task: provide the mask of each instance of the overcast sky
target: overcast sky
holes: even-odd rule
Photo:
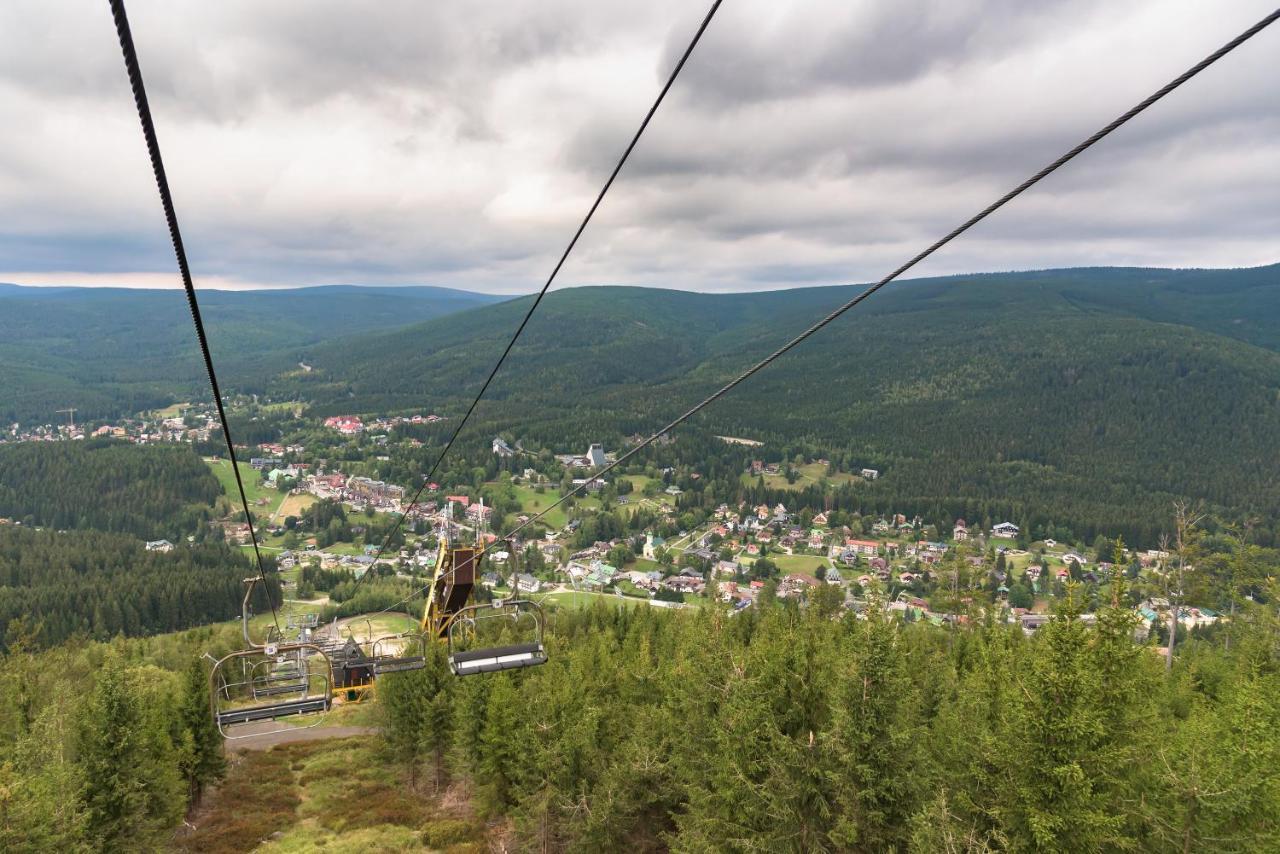
[[[505,293],[534,292],[541,284],[707,8],[703,1],[546,0],[442,3],[131,0],[131,21],[197,286],[234,287],[333,284],[431,284]],[[1270,1],[1137,0],[1133,2],[727,0],[559,280],[561,285],[628,284],[725,291],[874,280],[1271,10]],[[920,268],[916,275],[1081,265],[1248,266],[1280,261],[1280,25],[1276,25]],[[0,282],[180,286],[106,2],[95,0],[6,0],[0,14]]]

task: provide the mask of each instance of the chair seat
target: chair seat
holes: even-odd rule
[[[531,643],[457,652],[450,656],[450,668],[457,675],[465,675],[542,665],[548,660],[542,643]]]
[[[236,709],[229,709],[218,712],[217,719],[220,726],[263,720],[269,720],[296,715],[325,711],[329,708],[329,697],[318,697],[289,702],[245,707]]]
[[[425,658],[421,656],[407,656],[403,657],[375,660],[373,665],[375,674],[380,675],[388,673],[403,672],[421,669],[425,667]]]

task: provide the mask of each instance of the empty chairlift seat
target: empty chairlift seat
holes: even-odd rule
[[[450,667],[453,673],[459,676],[527,667],[544,664],[548,660],[542,642],[534,642],[452,653],[450,657]]]
[[[469,606],[460,610],[450,622],[447,631],[449,667],[454,674],[460,676],[538,666],[546,663],[547,656],[543,641],[544,620],[540,606],[529,600],[500,600],[493,603]],[[491,621],[498,621],[498,627],[514,633],[519,642],[500,645],[484,645],[479,642],[477,628]]]
[[[374,676],[424,669],[426,661],[426,637],[415,633],[406,633],[381,638],[374,642],[372,649],[373,653],[372,662]]]

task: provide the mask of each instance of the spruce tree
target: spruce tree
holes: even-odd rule
[[[86,833],[106,852],[146,850],[158,835],[181,816],[182,803],[176,758],[165,725],[163,704],[151,702],[144,706],[143,700],[160,700],[159,696],[142,696],[143,677],[131,676],[116,653],[110,652],[95,684],[80,710],[77,731],[77,752],[82,781],[79,796],[86,812]]]
[[[208,671],[201,658],[193,658],[184,674],[177,714],[179,733],[179,768],[188,787],[187,802],[190,808],[198,803],[206,785],[219,779],[225,771],[222,737],[213,721],[210,702]]]

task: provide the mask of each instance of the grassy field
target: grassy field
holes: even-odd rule
[[[598,600],[602,600],[615,606],[636,607],[644,603],[641,600],[629,597],[620,597],[614,594],[567,591],[548,595],[540,601],[544,604],[559,607],[575,608],[588,607]]]
[[[485,825],[471,814],[465,801],[447,792],[432,797],[429,781],[421,781],[416,793],[401,769],[386,760],[380,740],[372,736],[297,743],[239,755],[233,763],[223,784],[214,791],[193,821],[196,829],[182,832],[175,841],[176,850],[195,852],[240,852],[252,850],[272,854],[323,850],[335,852],[432,850],[485,851]]]
[[[276,509],[272,521],[281,521],[288,516],[301,516],[304,511],[318,500],[315,496],[308,494],[288,494]]]
[[[296,401],[287,401],[283,402],[262,405],[261,409],[266,412],[273,413],[292,412],[296,417],[300,417],[307,407],[307,403]]]
[[[174,403],[174,405],[164,407],[163,410],[152,410],[150,413],[159,419],[174,419],[180,415],[182,415],[182,411],[191,408],[191,403]]]
[[[655,561],[640,557],[625,567],[626,571],[652,572],[650,571],[662,571],[663,566]]]
[[[769,559],[777,565],[784,574],[798,573],[812,577],[816,577],[817,570],[830,566],[828,559],[815,555],[776,555],[770,554]]]
[[[626,475],[619,479],[630,481],[634,490],[627,496],[629,500],[629,506],[633,507],[643,501],[649,501],[669,507],[673,507],[675,503],[675,498],[659,490],[658,494],[650,498],[645,498],[643,491],[653,479],[645,475]],[[661,481],[657,484],[661,488]]]
[[[339,555],[358,556],[364,554],[365,543],[334,542],[322,550],[332,554]]]
[[[766,486],[775,489],[783,489],[797,491],[815,484],[824,479],[833,485],[837,485],[854,482],[861,479],[852,474],[840,472],[827,476],[826,467],[818,463],[813,462],[795,469],[798,476],[795,483],[789,483],[783,474],[772,475],[768,474],[762,475]],[[741,477],[742,482],[747,485],[754,484],[759,476],[746,472]]]
[[[515,495],[524,513],[533,514],[539,512],[553,504],[559,497],[558,487],[549,484],[542,493],[537,492],[535,488],[527,486],[514,486]],[[549,527],[557,529],[562,528],[567,523],[568,519],[563,507],[558,507],[542,519]]]
[[[418,629],[418,621],[402,613],[385,613],[371,616],[367,625],[364,617],[356,617],[340,620],[338,624],[341,634],[345,637],[349,628],[354,635],[357,641],[363,643],[370,638],[369,629],[372,629],[371,639]]]
[[[260,474],[247,463],[240,462],[239,467],[246,495],[257,516],[273,514],[285,497],[285,493],[281,493],[273,487],[261,485]],[[205,459],[206,463],[217,478],[222,487],[223,492],[234,506],[239,505],[239,495],[234,475],[228,460],[222,459],[215,460]],[[258,505],[265,498],[267,503]]]

